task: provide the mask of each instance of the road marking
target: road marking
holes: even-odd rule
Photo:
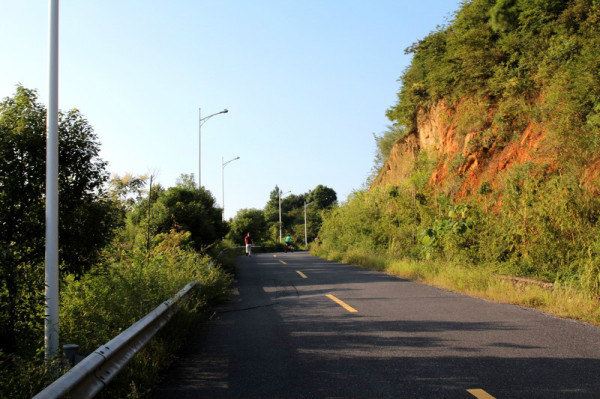
[[[296,271],[296,273],[300,275],[301,277],[305,279],[308,278],[304,273],[300,271]]]
[[[331,294],[324,295],[345,309],[349,312],[354,313],[359,311],[347,304],[333,295]]]
[[[467,392],[479,399],[495,399],[495,397],[494,397],[485,391],[485,390],[477,388],[473,388],[475,389],[468,389]]]
[[[287,265],[287,263],[285,261],[281,260],[279,260],[279,262],[285,265]]]

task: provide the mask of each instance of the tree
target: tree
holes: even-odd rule
[[[279,207],[279,194],[280,188],[276,185],[274,189],[269,193],[269,199],[266,204],[264,210],[264,216],[268,223],[278,223]]]
[[[307,202],[313,202],[316,208],[321,209],[327,209],[331,207],[337,203],[337,196],[335,190],[326,186],[322,185],[317,185],[314,189],[309,192],[307,196]]]
[[[176,186],[165,189],[158,187],[149,194],[151,204],[149,208],[147,198],[139,202],[131,215],[131,222],[135,225],[146,227],[149,225],[153,234],[166,233],[173,230],[190,232],[194,247],[198,250],[224,237],[228,230],[227,225],[222,219],[222,209],[216,206],[216,201],[212,194],[204,188],[197,188],[192,175],[182,175],[178,181]]]
[[[45,153],[46,109],[37,100],[37,93],[18,85],[15,95],[0,102],[0,301],[0,349],[9,353],[22,349],[28,351],[37,349],[26,337],[31,330],[32,323],[38,326],[43,318],[43,297],[45,209]],[[108,178],[105,162],[99,158],[99,145],[93,129],[79,111],[73,110],[59,115],[59,255],[61,272],[79,276],[93,264],[98,257],[100,249],[110,241],[115,227],[120,223],[119,211],[114,202],[107,196],[103,188]],[[21,347],[17,348],[17,336],[22,343]]]
[[[113,198],[121,203],[125,210],[131,210],[131,209],[135,203],[141,201],[145,192],[145,187],[149,178],[145,175],[135,176],[129,173],[122,176],[115,175],[110,179],[109,186],[109,193]]]
[[[305,200],[306,195],[304,194],[299,195],[291,194],[282,200],[282,220],[283,228],[284,232],[288,232],[294,225],[303,223],[303,208]]]
[[[249,232],[254,242],[260,242],[267,239],[268,226],[262,210],[256,209],[240,209],[230,223],[230,229],[228,236],[231,240],[237,243],[241,243],[245,234]]]
[[[282,211],[282,229],[284,233],[290,233],[299,240],[304,237],[304,206],[305,202],[311,203],[307,211],[308,227],[308,233],[309,239],[314,238],[317,234],[321,224],[321,220],[320,211],[333,207],[337,202],[337,196],[335,190],[323,185],[317,185],[313,190],[303,194],[291,194],[282,199],[281,207]],[[274,241],[278,241],[279,233],[279,187],[276,185],[269,195],[269,199],[264,209],[264,216],[267,223],[270,238]]]

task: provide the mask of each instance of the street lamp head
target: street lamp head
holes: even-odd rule
[[[222,158],[222,166],[223,168],[230,163],[236,160],[240,159],[240,157],[238,156],[236,157],[231,159],[227,161],[224,161],[224,158]]]
[[[221,112],[224,113],[228,113],[229,112],[228,109],[225,109]]]

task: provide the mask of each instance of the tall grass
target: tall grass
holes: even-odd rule
[[[600,309],[598,298],[589,292],[567,284],[555,284],[553,289],[543,288],[537,285],[516,285],[503,279],[498,278],[498,273],[502,270],[496,265],[467,265],[450,261],[430,260],[399,259],[392,256],[380,255],[353,250],[343,253],[324,250],[322,246],[313,245],[312,250],[313,254],[329,259],[368,268],[457,292],[463,293],[480,298],[534,308],[562,317],[566,317],[600,325]]]

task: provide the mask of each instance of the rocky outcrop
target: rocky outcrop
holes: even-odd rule
[[[485,115],[479,115],[479,121],[472,130],[464,121],[468,113],[473,114],[473,101],[464,100],[451,108],[442,101],[427,110],[421,110],[418,114],[415,130],[395,144],[388,158],[372,186],[399,185],[413,174],[418,153],[422,152],[435,163],[429,179],[429,184],[435,188],[447,192],[455,197],[464,197],[476,192],[485,183],[492,189],[501,187],[503,172],[516,165],[528,162],[539,164],[551,170],[555,161],[551,152],[546,151],[543,145],[546,134],[542,126],[531,121],[521,132],[506,139],[506,132],[494,131],[490,126],[495,110],[485,110]]]

